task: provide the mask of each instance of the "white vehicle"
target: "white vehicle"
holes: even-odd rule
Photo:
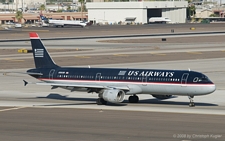
[[[5,23],[8,25],[13,25],[15,23],[10,21]]]
[[[153,18],[149,18],[149,23],[164,23],[164,24],[172,21],[168,18],[164,17],[151,17]]]
[[[22,28],[22,24],[18,23],[15,23],[15,28]]]
[[[85,27],[86,25],[86,23],[82,21],[68,20],[57,20],[49,19],[48,22],[49,24],[54,26],[57,27],[72,26],[78,26]]]

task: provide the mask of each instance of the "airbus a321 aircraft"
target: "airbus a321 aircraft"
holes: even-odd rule
[[[115,103],[119,103],[124,101],[125,95],[129,95],[129,103],[137,103],[139,100],[137,94],[149,94],[156,98],[160,99],[164,99],[169,98],[173,95],[188,96],[190,100],[189,106],[194,106],[193,98],[196,96],[205,95],[214,92],[216,88],[214,83],[205,75],[199,72],[192,71],[188,70],[169,70],[147,69],[114,68],[110,68],[72,67],[61,67],[55,64],[51,58],[48,52],[42,43],[37,33],[30,33],[30,36],[33,53],[34,60],[36,68],[27,70],[27,74],[33,77],[42,81],[35,84],[42,85],[47,85],[52,86],[52,89],[59,88],[70,90],[71,92],[76,91],[86,91],[89,93],[96,92],[99,97],[97,100],[97,105],[104,105],[108,102]],[[25,85],[29,84],[24,80]]]

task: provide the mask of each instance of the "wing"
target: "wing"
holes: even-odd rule
[[[44,85],[56,87],[69,87],[84,88],[93,88],[106,89],[113,88],[117,89],[124,90],[128,91],[129,89],[129,87],[125,86],[115,86],[111,85],[107,86],[97,85],[89,84],[91,85],[87,84],[71,84],[67,83],[69,84],[59,83],[49,83],[39,82],[35,84],[40,85]]]

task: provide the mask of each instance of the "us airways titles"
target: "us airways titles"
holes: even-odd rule
[[[128,74],[128,76],[145,76],[160,77],[173,77],[173,76],[175,72],[168,72],[154,71],[129,71]]]

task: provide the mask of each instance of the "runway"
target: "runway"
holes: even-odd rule
[[[29,140],[74,140],[74,138],[81,140],[105,140],[107,137],[110,140],[155,140],[160,141],[169,140],[173,141],[196,140],[201,141],[224,140],[224,122],[222,122],[225,114],[224,89],[225,80],[221,77],[225,74],[223,66],[215,63],[222,64],[225,60],[223,57],[222,59],[213,59],[178,61],[155,62],[143,63],[104,65],[98,65],[92,67],[120,67],[147,68],[150,66],[154,68],[175,69],[187,69],[187,65],[193,70],[200,71],[206,74],[217,85],[217,91],[210,95],[195,97],[196,107],[192,108],[188,107],[189,101],[187,97],[174,97],[170,99],[159,101],[149,95],[140,95],[140,103],[134,104],[130,104],[127,100],[120,104],[112,104],[105,106],[98,106],[94,103],[98,95],[78,92],[72,93],[62,89],[50,90],[50,87],[45,86],[31,85],[24,87],[22,80],[24,79],[31,82],[37,81],[29,76],[19,75],[0,76],[1,81],[0,102],[0,106],[4,106],[0,110],[1,117],[0,122],[1,127],[0,131],[4,134],[0,136],[1,140]],[[27,69],[19,69],[13,71],[24,71]],[[12,107],[18,107],[18,109],[12,109]]]
[[[96,105],[96,101],[97,95],[79,92],[71,92],[61,89],[57,89],[51,90],[50,87],[31,84],[24,87],[23,80],[31,82],[36,82],[38,81],[26,75],[11,73],[2,76],[3,72],[24,72],[33,66],[32,54],[19,54],[11,52],[7,52],[0,54],[0,116],[0,131],[1,133],[0,140],[17,140],[21,141],[38,140],[85,140],[113,140],[130,140],[134,141],[139,140],[176,141],[202,141],[225,140],[224,123],[225,107],[224,96],[225,86],[225,68],[223,65],[225,60],[223,35],[213,38],[198,37],[200,41],[191,42],[187,38],[178,44],[175,40],[171,40],[166,43],[160,41],[140,43],[114,43],[100,42],[96,40],[59,41],[55,42],[46,41],[46,46],[52,50],[51,54],[56,63],[65,66],[69,65],[73,66],[94,67],[109,67],[142,68],[192,70],[202,72],[208,76],[216,85],[217,89],[214,93],[207,95],[193,98],[197,107],[189,108],[189,98],[180,96],[164,100],[158,100],[149,95],[140,95],[140,102],[135,104],[128,103],[127,98],[122,104]],[[15,48],[16,43],[0,44],[2,48]],[[64,43],[67,45],[62,52],[54,52],[54,49],[60,49]],[[78,51],[76,50],[67,52],[67,49],[74,49],[74,44],[84,51]],[[17,46],[29,47],[29,42],[23,42]],[[148,40],[154,41],[150,37]],[[59,46],[53,47],[57,44]]]
[[[132,109],[138,111],[141,109],[143,111],[160,111],[157,106],[164,107],[162,110],[169,112],[174,112],[173,108],[175,105],[175,109],[180,108],[179,112],[184,113],[188,112],[192,112],[206,114],[213,113],[206,110],[214,109],[214,112],[220,109],[217,114],[225,115],[223,107],[225,106],[225,102],[223,102],[224,97],[223,94],[225,81],[221,78],[225,73],[224,67],[215,63],[216,62],[221,64],[225,61],[224,57],[220,59],[216,59],[177,61],[155,62],[136,63],[124,64],[99,65],[90,67],[116,67],[139,68],[149,68],[149,66],[156,69],[181,69],[185,70],[189,69],[202,72],[208,76],[215,83],[217,87],[217,91],[211,95],[201,96],[194,99],[196,103],[196,108],[189,108],[188,105],[189,101],[187,97],[176,97],[169,99],[160,101],[156,100],[149,95],[140,95],[140,98],[144,100],[139,102],[142,104],[131,104],[126,101],[123,105],[129,105],[127,106],[116,106],[118,110],[127,110]],[[78,106],[78,108],[95,108],[99,109],[99,106],[93,105],[98,95],[94,94],[90,94],[79,92],[74,92],[72,93],[65,90],[58,89],[54,90],[50,90],[50,87],[46,86],[32,85],[32,84],[25,87],[24,88],[22,80],[24,79],[30,82],[36,82],[36,80],[28,76],[24,75],[13,74],[10,73],[5,76],[1,75],[1,79],[4,83],[0,85],[5,89],[0,92],[1,100],[8,97],[11,97],[12,102],[7,101],[7,102],[1,101],[2,106],[21,106],[30,107],[44,105],[58,107],[57,104],[61,105],[70,103],[70,97],[73,104],[65,105],[63,107],[74,107]],[[114,109],[114,106],[103,106],[102,108],[110,109]],[[13,71],[19,72],[25,72],[27,69],[22,69],[18,70]],[[89,106],[82,103],[89,102],[93,103]],[[76,98],[81,99],[81,100],[76,101]],[[78,101],[83,101],[80,105]],[[167,109],[169,107],[171,107],[171,111]],[[14,87],[15,91],[10,88]],[[47,103],[49,99],[50,104]],[[13,70],[4,70],[7,71],[11,71]],[[62,101],[67,103],[61,103]],[[130,105],[133,108],[129,108]],[[153,110],[155,106],[156,110]],[[183,110],[182,108],[186,109],[188,110]],[[45,102],[41,101],[44,99]],[[207,61],[207,63],[203,62]],[[6,86],[10,85],[10,87]],[[25,100],[21,99],[25,98]],[[27,98],[29,99],[27,102]],[[74,103],[78,102],[77,104]],[[201,64],[201,66],[198,65]]]
[[[152,38],[122,39],[118,40],[118,39],[105,40],[103,39],[73,40],[49,41],[45,40],[43,42],[53,58],[59,65],[64,66],[92,65],[101,64],[129,63],[136,62],[162,61],[167,60],[179,60],[202,59],[219,58],[223,58],[225,54],[224,43],[224,35],[220,35],[216,34],[215,36],[207,36],[175,37],[171,36],[167,37],[167,41],[163,42],[158,38]],[[25,48],[30,49],[30,42],[8,42],[1,44],[0,62],[1,64],[0,69],[15,68],[29,68],[33,67],[33,58],[32,53],[25,54],[17,53],[17,49]],[[6,48],[11,50],[7,51]],[[135,43],[128,43],[133,42]]]
[[[90,36],[96,36],[117,35],[121,35],[142,34],[148,34],[167,33],[171,33],[172,28],[174,31],[174,33],[187,32],[195,32],[216,31],[225,31],[224,23],[219,23],[215,24],[168,24],[164,25],[160,24],[144,25],[132,26],[134,25],[126,26],[122,25],[114,26],[88,26],[85,28],[61,28],[45,27],[41,28],[37,27],[31,27],[19,29],[1,30],[0,29],[0,33],[4,34],[0,34],[0,38],[1,40],[6,39],[26,39],[29,32],[38,32],[39,35],[43,38],[64,37],[69,37]],[[190,28],[193,28],[194,26],[195,30],[190,30]]]
[[[179,114],[166,114],[161,113],[137,112],[104,110],[64,109],[60,109],[56,108],[52,109],[29,108],[17,109],[19,110],[1,112],[0,124],[1,126],[0,130],[1,132],[0,140],[13,140],[22,141],[26,140],[39,141],[41,140],[56,141],[64,140],[69,141],[79,140],[84,141],[94,140],[92,141],[104,141],[102,140],[115,141],[119,140],[126,141],[132,141],[141,140],[146,141],[150,140],[165,141],[205,141],[224,140],[224,124],[222,116],[206,116],[194,114],[195,115]],[[188,121],[192,118],[192,122]]]

